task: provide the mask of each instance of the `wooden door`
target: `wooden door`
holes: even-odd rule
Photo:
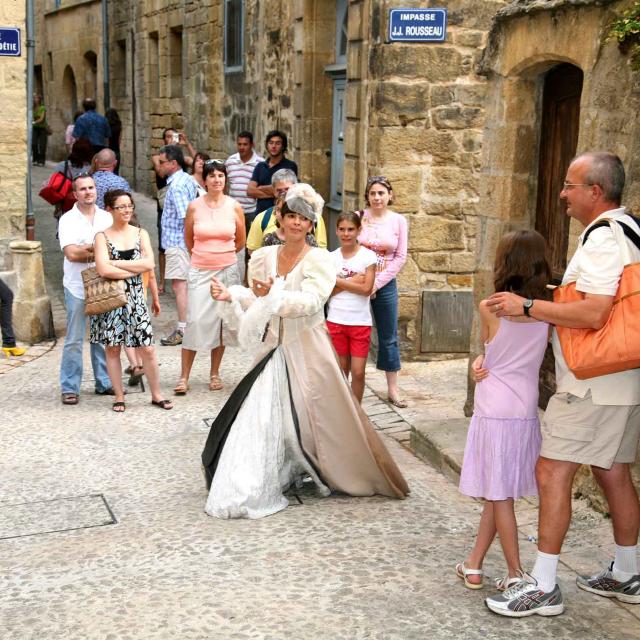
[[[549,71],[544,79],[543,108],[541,123],[537,202],[535,227],[547,240],[549,247],[554,280],[559,282],[565,269],[568,244],[569,219],[566,213],[566,206],[559,196],[568,166],[576,151],[579,128],[580,102],[583,80],[583,72],[577,67],[570,64],[560,64]]]
[[[549,70],[544,81],[539,160],[537,205],[535,228],[544,236],[548,243],[554,284],[559,284],[566,267],[570,218],[566,215],[566,205],[559,197],[568,166],[576,151],[579,128],[580,100],[584,73],[578,68],[569,64],[561,64]],[[551,344],[549,344],[541,367],[539,386],[539,406],[544,409],[555,390],[555,364]]]

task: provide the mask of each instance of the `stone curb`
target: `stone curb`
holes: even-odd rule
[[[4,353],[0,351],[0,375],[4,375],[10,371],[36,360],[50,351],[56,346],[58,340],[54,339],[32,345],[28,347],[26,352],[22,356],[16,357],[3,357]]]

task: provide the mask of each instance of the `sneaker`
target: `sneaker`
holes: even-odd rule
[[[640,574],[634,576],[630,579],[623,582],[616,580],[613,576],[613,561],[608,568],[593,576],[578,576],[576,580],[577,586],[584,590],[604,597],[613,598],[617,598],[619,601],[631,604],[640,604]]]
[[[524,572],[520,570],[517,571],[517,576],[511,577],[510,578],[508,574],[502,577],[495,580],[495,584],[496,588],[500,591],[504,591],[514,586],[518,583],[524,579]]]
[[[182,344],[183,334],[182,330],[176,329],[168,337],[160,339],[161,344],[165,346],[177,346]]]
[[[490,610],[497,614],[509,617],[524,617],[533,615],[552,616],[562,614],[564,610],[563,598],[557,583],[552,592],[546,593],[540,590],[535,579],[527,573],[523,573],[523,579],[500,595],[492,596],[485,599],[485,603]]]

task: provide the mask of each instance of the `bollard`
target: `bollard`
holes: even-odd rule
[[[14,291],[13,314],[14,329],[18,340],[33,344],[54,336],[50,302],[45,286],[41,242],[37,241],[19,240],[10,242],[9,247],[12,257],[13,266],[16,276],[16,287]]]

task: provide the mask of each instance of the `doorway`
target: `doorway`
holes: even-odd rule
[[[574,65],[563,63],[552,68],[546,75],[544,79],[538,177],[538,185],[535,229],[544,236],[548,243],[554,284],[560,282],[566,266],[570,218],[566,215],[566,205],[559,197],[566,171],[576,152],[579,131],[580,101],[583,83],[583,71]]]

